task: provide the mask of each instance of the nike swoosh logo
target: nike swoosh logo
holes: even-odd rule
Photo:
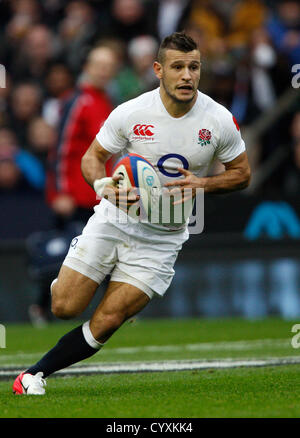
[[[19,379],[22,387],[23,387],[23,388],[26,394],[27,392],[27,391],[29,387],[29,385],[26,387],[24,386],[21,380],[22,379]]]

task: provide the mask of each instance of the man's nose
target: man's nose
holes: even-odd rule
[[[182,79],[186,80],[190,80],[191,79],[191,75],[190,71],[188,67],[184,68],[182,76]]]

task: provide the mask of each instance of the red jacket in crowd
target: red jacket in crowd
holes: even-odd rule
[[[76,205],[83,208],[91,208],[98,203],[94,190],[87,184],[82,175],[81,170],[81,159],[84,154],[94,139],[96,135],[113,108],[108,96],[103,92],[89,85],[83,85],[62,108],[61,121],[59,128],[59,139],[57,149],[51,154],[50,161],[50,168],[48,174],[46,190],[47,201],[51,204],[59,194],[67,194],[73,197]],[[111,170],[110,161],[107,161],[106,171],[109,176]]]

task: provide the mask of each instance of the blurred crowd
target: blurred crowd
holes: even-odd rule
[[[279,97],[292,87],[292,66],[300,63],[300,2],[296,0],[123,0],[96,0],[92,1],[70,0],[1,0],[0,5],[0,64],[6,68],[5,87],[0,87],[0,193],[27,190],[46,192],[48,186],[49,172],[68,128],[66,124],[66,108],[76,97],[81,86],[90,87],[85,95],[94,98],[91,87],[102,93],[99,99],[105,100],[105,109],[91,134],[93,138],[108,113],[117,105],[159,85],[151,69],[161,39],[175,30],[184,30],[198,42],[202,56],[202,71],[200,90],[226,106],[235,116],[242,128],[249,126],[261,116],[276,107]],[[257,141],[252,165],[257,168],[269,159],[278,147],[284,147],[287,152],[281,164],[260,189],[279,189],[284,195],[298,194],[300,185],[300,104],[299,99],[274,124],[266,129]],[[68,212],[72,205],[55,202],[56,196],[46,196],[50,206],[61,212]],[[90,114],[76,123],[82,125],[84,130],[88,130],[87,125]],[[81,139],[84,148],[88,148],[90,137]],[[102,51],[90,56],[91,50],[99,47]]]

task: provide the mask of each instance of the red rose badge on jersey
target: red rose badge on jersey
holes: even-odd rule
[[[211,132],[209,130],[205,129],[200,129],[198,135],[198,144],[200,144],[202,146],[207,146],[205,145],[210,144],[211,136]]]

